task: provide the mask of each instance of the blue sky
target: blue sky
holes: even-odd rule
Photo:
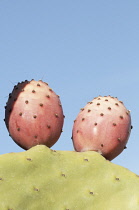
[[[9,135],[3,120],[4,118],[4,108],[9,94],[16,83],[28,79],[42,80],[48,83],[55,92],[60,95],[65,116],[66,116],[63,129],[64,131],[58,141],[52,148],[58,150],[73,150],[71,137],[73,122],[79,112],[80,108],[84,107],[88,101],[99,95],[111,95],[119,98],[131,112],[132,122],[133,128],[127,145],[127,149],[111,162],[121,165],[138,174],[139,174],[139,167],[138,163],[139,155],[139,101],[138,97],[139,81],[139,1],[135,0],[133,1],[125,0],[121,1],[101,0],[96,1],[92,0],[83,1],[75,0],[74,1],[60,0],[45,1],[29,0],[19,1],[15,0],[11,1],[0,1],[0,71],[1,75],[0,80],[0,133],[1,137],[0,144],[0,154],[12,152],[22,152],[23,150],[13,142]]]

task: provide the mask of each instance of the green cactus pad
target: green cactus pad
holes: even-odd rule
[[[127,169],[110,162],[97,153],[92,151],[86,152],[60,151],[54,151],[42,145],[34,147],[27,151],[19,153],[13,153],[5,154],[0,156],[0,210],[139,210],[139,177]]]

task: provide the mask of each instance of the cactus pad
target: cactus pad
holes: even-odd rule
[[[107,160],[98,153],[92,151],[84,152],[62,151],[57,151],[50,149],[43,145],[38,145],[24,152],[18,153],[13,153],[5,154],[0,156],[0,209],[5,210],[82,210],[139,210],[139,177],[127,169],[112,163]]]

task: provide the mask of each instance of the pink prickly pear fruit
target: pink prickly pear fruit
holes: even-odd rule
[[[75,150],[79,152],[88,151],[96,151],[103,155],[106,159],[111,160],[118,156],[126,147],[127,142],[132,128],[131,123],[131,118],[130,111],[126,109],[123,103],[116,98],[110,96],[106,96],[102,97],[100,96],[95,98],[90,102],[88,102],[86,106],[80,111],[74,123],[72,133],[72,139]]]
[[[25,80],[25,81],[17,84],[14,88],[11,94],[9,94],[9,98],[5,108],[5,123],[9,132],[9,134],[12,138],[18,145],[24,149],[28,149],[36,145],[41,144],[45,145],[49,147],[53,146],[57,141],[61,135],[64,119],[63,111],[59,96],[49,87],[49,85],[41,80],[37,81],[33,80],[29,81]]]

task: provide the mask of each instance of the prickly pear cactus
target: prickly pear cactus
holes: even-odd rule
[[[74,122],[72,133],[72,138],[75,150],[79,152],[92,150],[97,151],[103,155],[103,156],[109,160],[113,159],[121,153],[126,147],[127,142],[129,138],[132,126],[131,125],[131,118],[130,111],[126,109],[123,103],[114,97],[108,96],[100,96],[95,98],[91,101],[87,103],[85,107],[81,109]]]
[[[3,210],[74,210],[139,210],[139,178],[137,175],[122,167],[114,164],[107,160],[98,153],[93,151],[84,152],[62,151],[54,151],[43,145],[38,145],[24,152],[18,153],[11,153],[0,156],[0,209]]]
[[[59,138],[61,134],[64,121],[64,117],[61,102],[59,97],[49,86],[49,85],[41,80],[37,81],[33,80],[29,81],[25,80],[25,81],[17,84],[9,95],[9,98],[5,107],[5,120],[6,126],[9,132],[9,134],[12,138],[18,145],[24,149],[28,149],[34,146],[39,144],[43,144],[49,147],[53,146]]]

